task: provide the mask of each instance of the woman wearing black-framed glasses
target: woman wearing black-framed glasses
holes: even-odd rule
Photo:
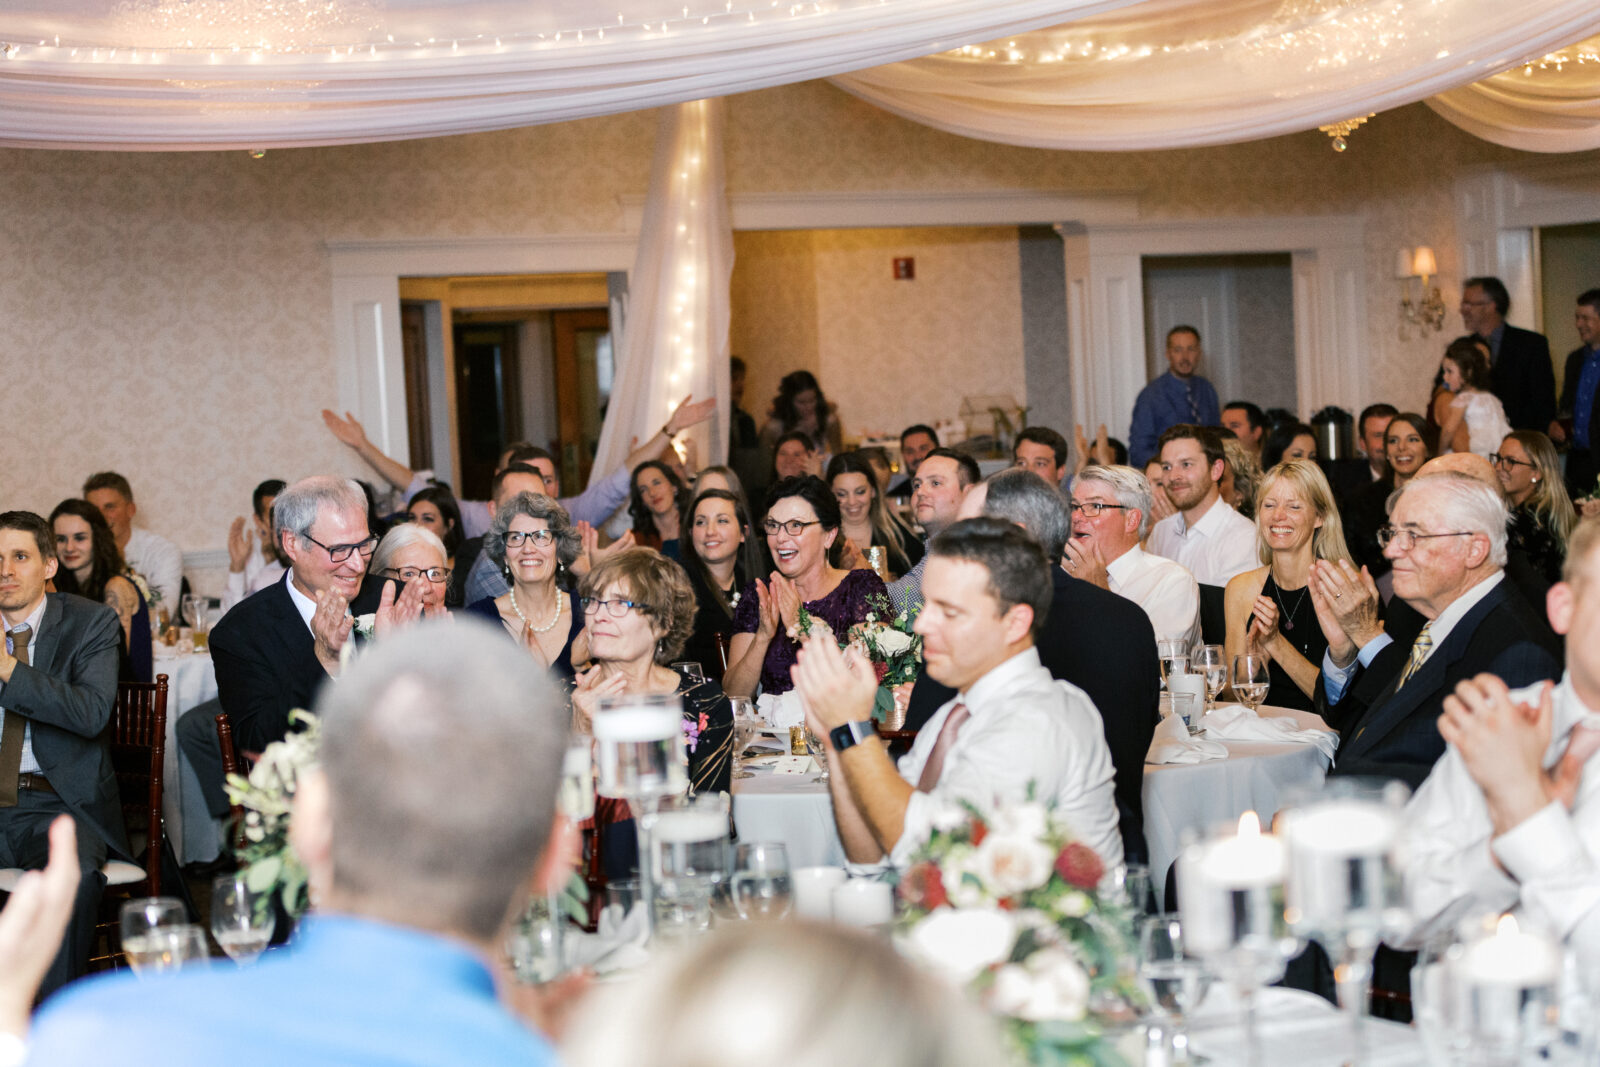
[[[1512,510],[1512,522],[1508,530],[1508,546],[1526,554],[1534,570],[1547,585],[1560,581],[1568,537],[1577,521],[1576,511],[1566,489],[1554,447],[1546,435],[1537,431],[1520,430],[1505,435],[1497,452],[1489,456]]]
[[[574,676],[574,658],[580,663],[587,658],[586,643],[582,639],[584,621],[571,588],[571,566],[582,546],[565,509],[548,497],[524,491],[497,507],[482,549],[506,575],[512,589],[499,597],[486,597],[469,604],[463,611],[497,623],[556,674],[570,681]]]

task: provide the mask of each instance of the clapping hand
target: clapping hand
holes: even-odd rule
[[[234,519],[230,525],[227,537],[227,547],[231,572],[236,573],[243,572],[249,559],[250,547],[250,540],[246,532],[246,517],[240,516]]]
[[[1069,538],[1064,546],[1063,565],[1070,575],[1105,589],[1109,589],[1109,576],[1106,562],[1098,543],[1086,538]]]
[[[1317,560],[1313,564],[1309,585],[1314,609],[1328,642],[1333,662],[1340,667],[1347,666],[1359,650],[1384,631],[1378,616],[1380,597],[1376,584],[1365,567],[1358,570],[1348,561]]]
[[[770,577],[770,594],[775,599],[780,619],[786,632],[791,639],[798,640],[799,612],[802,602],[798,589],[794,582],[775,570]]]
[[[1151,520],[1152,524],[1160,521],[1176,513],[1177,510],[1164,486],[1152,484],[1151,504]]]
[[[1274,599],[1268,596],[1258,596],[1255,601],[1246,637],[1247,642],[1251,649],[1271,658],[1270,645],[1279,634],[1279,608]]]
[[[842,651],[830,635],[806,641],[800,650],[791,675],[805,710],[807,725],[819,738],[827,738],[832,729],[849,722],[866,720],[872,716],[878,685],[877,676],[870,663],[854,646]]]
[[[757,626],[756,636],[758,641],[769,643],[776,636],[781,620],[776,596],[767,584],[756,578],[754,584],[758,599]]]
[[[316,594],[317,607],[311,620],[315,654],[330,675],[338,673],[340,653],[350,635],[354,621],[348,610],[348,600],[340,594],[319,590]]]
[[[628,548],[634,547],[636,543],[631,529],[607,546],[599,547],[600,533],[596,528],[586,521],[579,521],[575,527],[580,539],[580,552],[570,567],[574,574],[581,577],[587,574],[604,559],[613,553]]]
[[[840,567],[847,570],[872,570],[871,566],[862,550],[850,538],[842,538],[842,546],[840,550]]]
[[[44,869],[21,874],[0,917],[0,1031],[21,1036],[27,1034],[32,1006],[44,976],[58,953],[73,907],[80,878],[74,819],[62,814],[49,825],[49,859]]]
[[[573,716],[572,729],[575,734],[587,736],[591,734],[594,715],[602,698],[622,694],[626,689],[626,678],[619,673],[607,676],[603,674],[601,667],[597,665],[577,675],[572,696]]]
[[[404,585],[404,590],[396,597],[394,580],[386,580],[374,618],[373,638],[381,638],[420,619],[423,615],[426,578],[420,577]]]

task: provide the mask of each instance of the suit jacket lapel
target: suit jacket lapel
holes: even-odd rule
[[[285,662],[299,662],[303,671],[313,664],[318,671],[322,670],[320,662],[316,659],[314,638],[291,597],[286,585],[280,585],[270,603],[274,616],[274,630],[284,649],[293,658]]]
[[[29,660],[31,665],[47,673],[52,669],[57,652],[62,646],[64,610],[60,598],[65,594],[51,594],[46,597],[46,606],[41,622],[41,632],[31,646]]]

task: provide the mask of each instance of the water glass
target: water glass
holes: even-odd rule
[[[752,842],[739,844],[736,849],[732,882],[733,899],[740,917],[746,920],[770,920],[783,918],[789,914],[792,901],[792,881],[786,849],[782,843]]]
[[[230,958],[241,965],[254,961],[266,948],[272,936],[276,917],[272,904],[272,891],[259,892],[251,889],[243,873],[231,873],[218,876],[213,882],[210,923],[213,936]]]
[[[656,936],[681,939],[709,930],[712,898],[727,878],[729,823],[729,799],[727,794],[713,793],[693,798],[674,798],[659,811],[652,829],[649,857]]]
[[[688,786],[686,749],[683,732],[681,699],[675,694],[628,694],[602,699],[592,722],[592,733],[597,745],[598,792],[604,796],[636,801],[682,793]]]
[[[1270,682],[1267,657],[1258,653],[1242,653],[1234,657],[1232,669],[1232,688],[1240,702],[1253,711],[1266,700]]]
[[[1175,913],[1150,916],[1139,924],[1137,973],[1156,1011],[1180,1022],[1197,1008],[1209,988],[1210,980],[1200,960],[1185,952],[1181,916]]]
[[[123,951],[131,967],[139,974],[152,973],[177,966],[182,961],[173,959],[174,942],[164,932],[188,923],[187,910],[180,899],[169,897],[150,897],[131,900],[122,905],[119,922]]]
[[[210,624],[209,612],[210,604],[208,596],[190,595],[183,598],[183,614],[189,622],[190,634],[193,649],[198,652],[208,651],[209,628]]]
[[[523,912],[514,923],[506,945],[513,973],[519,982],[534,984],[551,981],[562,974],[561,915],[552,908],[547,896],[537,894],[530,898]]]
[[[1149,868],[1142,864],[1123,864],[1112,869],[1107,876],[1109,895],[1114,899],[1119,899],[1134,911],[1136,915],[1146,913],[1151,907],[1151,881]]]
[[[1157,643],[1162,682],[1165,686],[1170,675],[1174,673],[1187,673],[1189,661],[1189,646],[1186,636],[1158,638]]]
[[[1191,653],[1191,665],[1195,671],[1204,677],[1206,692],[1206,711],[1210,710],[1214,703],[1216,696],[1226,687],[1228,680],[1228,667],[1223,646],[1218,644],[1196,644]]]

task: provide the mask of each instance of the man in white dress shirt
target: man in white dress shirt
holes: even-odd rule
[[[1073,484],[1071,499],[1071,535],[1065,548],[1064,564],[1068,573],[1131,600],[1146,611],[1158,637],[1187,637],[1189,646],[1200,642],[1199,589],[1194,577],[1180,563],[1143,551],[1140,543],[1149,532],[1152,490],[1144,475],[1132,467],[1092,465],[1082,471]]]
[[[1113,791],[1113,766],[1097,710],[1080,688],[1051,678],[1032,643],[1052,599],[1052,581],[1043,549],[1014,523],[988,517],[954,523],[931,542],[923,578],[924,606],[914,627],[923,638],[926,673],[958,693],[930,719],[897,767],[873,729],[871,715],[877,685],[872,666],[853,648],[842,653],[832,640],[809,641],[801,651],[793,675],[812,731],[825,740],[835,818],[846,853],[851,862],[904,864],[929,835],[936,816],[962,800],[982,810],[1023,802],[1030,794],[1054,806],[1059,816],[1110,868],[1124,858]]]
[[[1209,428],[1182,423],[1167,430],[1160,437],[1160,455],[1168,493],[1178,511],[1155,525],[1149,536],[1149,551],[1182,564],[1200,585],[1223,587],[1237,574],[1259,567],[1255,525],[1222,500],[1219,487],[1226,467],[1221,438]]]
[[[138,510],[127,478],[115,472],[105,471],[91,475],[82,486],[84,499],[99,508],[111,529],[127,565],[141,576],[160,597],[160,604],[175,618],[179,610],[183,563],[182,554],[175,544],[145,529],[135,529],[132,524]],[[150,612],[155,615],[160,608],[152,603]]]
[[[1547,612],[1554,630],[1566,636],[1566,671],[1559,684],[1543,683],[1511,691],[1496,675],[1482,674],[1459,683],[1437,723],[1449,746],[1411,802],[1406,825],[1414,872],[1411,881],[1418,922],[1410,938],[1413,945],[1460,917],[1517,908],[1534,923],[1574,945],[1586,970],[1600,963],[1600,776],[1586,773],[1600,747],[1600,628],[1600,524],[1582,523],[1573,534],[1562,580],[1548,591]]]

